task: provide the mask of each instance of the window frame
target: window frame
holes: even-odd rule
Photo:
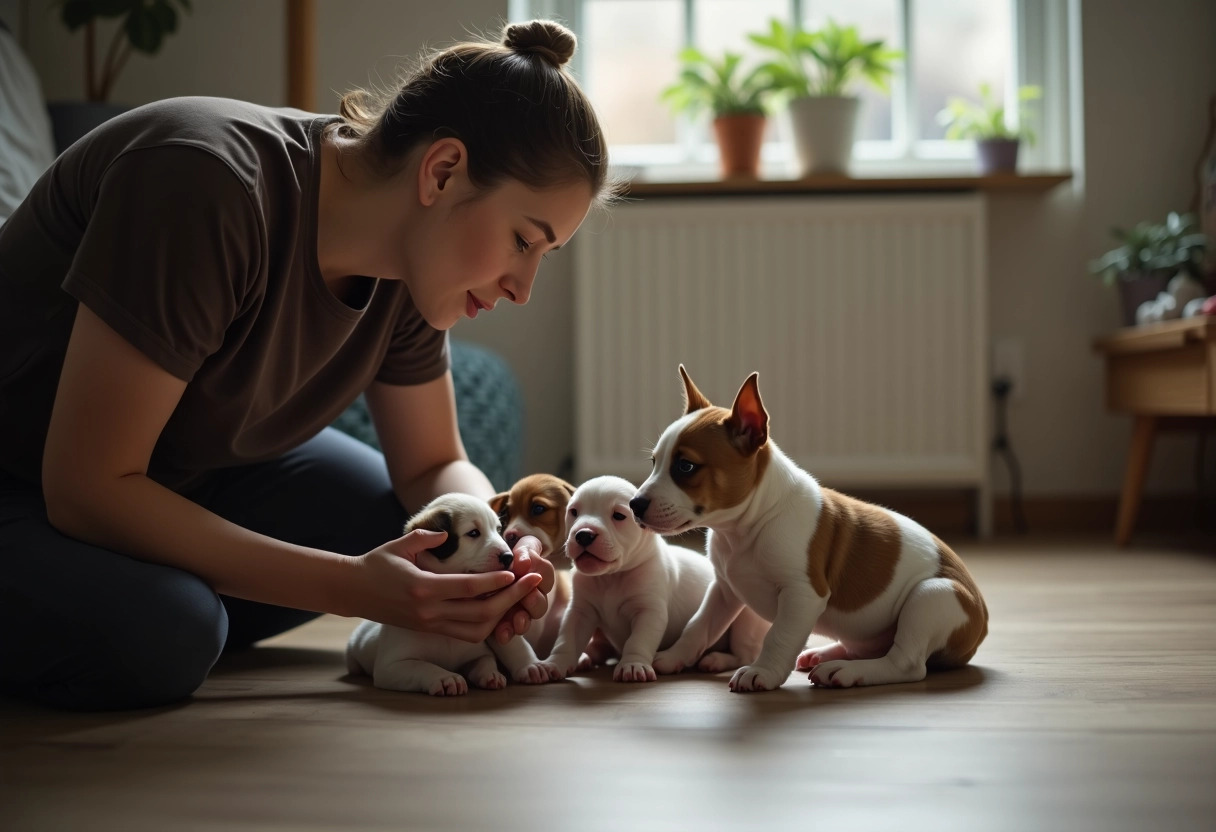
[[[1077,36],[1078,0],[1011,0],[1013,42],[1008,76],[1012,81],[1005,90],[1006,107],[1017,113],[1017,88],[1036,83],[1051,94],[1028,106],[1035,118],[1037,145],[1022,145],[1020,166],[1024,169],[1065,169],[1074,154],[1070,126],[1076,101],[1070,90],[1078,81],[1073,42]],[[895,0],[905,59],[901,62],[891,85],[892,140],[859,140],[855,143],[851,169],[858,174],[899,174],[973,172],[976,154],[973,142],[932,139],[910,140],[915,124],[912,30],[917,0]],[[674,178],[714,175],[717,153],[713,140],[703,123],[679,116],[677,127],[677,144],[615,145],[609,148],[614,165],[647,170],[649,179],[666,173]],[[510,21],[545,18],[563,21],[579,36],[585,20],[584,5],[593,0],[509,0]],[[793,170],[793,148],[787,142],[766,142],[762,150],[762,167],[766,176]],[[693,43],[696,0],[682,0],[685,7],[684,43]],[[789,0],[791,19],[802,20],[805,0]],[[576,51],[570,67],[577,78],[583,76],[582,52]],[[773,117],[789,119],[783,111]]]

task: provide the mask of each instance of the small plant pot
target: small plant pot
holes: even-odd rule
[[[982,175],[1005,173],[1015,173],[1017,169],[1017,161],[1020,141],[1015,139],[988,139],[976,141],[979,169]]]
[[[714,119],[713,123],[720,155],[721,167],[721,174],[724,179],[735,178],[758,178],[759,168],[764,133],[766,125],[766,117],[758,114],[722,115]]]
[[[821,173],[846,173],[852,155],[860,100],[856,97],[838,97],[823,96],[795,98],[788,103],[800,175],[804,177]]]
[[[1117,282],[1120,298],[1122,326],[1133,326],[1137,324],[1136,316],[1137,310],[1144,302],[1156,299],[1160,293],[1166,291],[1171,275],[1166,272],[1129,272],[1118,275]]]

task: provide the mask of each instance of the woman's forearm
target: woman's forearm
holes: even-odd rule
[[[313,611],[352,615],[358,612],[345,609],[347,602],[341,590],[351,558],[336,553],[291,544],[239,527],[140,474],[131,474],[86,490],[78,486],[71,494],[48,498],[47,506],[50,523],[67,535],[144,560],[177,567],[200,577],[219,593],[254,601]]]

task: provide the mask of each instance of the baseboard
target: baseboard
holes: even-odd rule
[[[1036,533],[1113,533],[1119,500],[1118,495],[1057,495],[1027,497],[1022,500],[1022,510],[1028,531]],[[942,535],[973,535],[976,527],[974,491],[950,490],[914,491],[850,492],[856,497],[880,504],[906,515]],[[1210,496],[1205,502],[1193,494],[1146,495],[1142,501],[1136,523],[1137,532],[1166,533],[1175,531],[1191,533],[1198,531],[1216,533],[1216,506]],[[999,534],[1015,532],[1013,501],[1006,495],[994,500],[994,531]]]

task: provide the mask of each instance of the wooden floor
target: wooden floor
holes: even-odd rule
[[[354,622],[330,617],[220,665],[193,701],[181,707],[125,714],[71,715],[0,701],[0,830],[51,830],[596,830],[769,829],[854,830],[1216,830],[1216,552],[1197,547],[1144,546],[1121,552],[1103,542],[959,544],[988,600],[993,626],[972,667],[906,685],[850,690],[814,690],[796,673],[779,692],[743,695],[728,693],[725,677],[677,677],[642,686],[615,685],[606,672],[536,689],[520,686],[448,700],[380,691],[344,676],[341,649]]]

